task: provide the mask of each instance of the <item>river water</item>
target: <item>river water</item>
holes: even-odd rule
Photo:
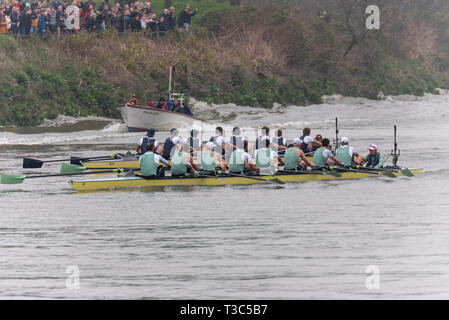
[[[446,144],[449,140],[449,92],[438,95],[389,97],[381,102],[355,98],[328,97],[325,104],[306,107],[290,107],[267,110],[226,105],[212,107],[198,102],[195,108],[197,114],[224,125],[226,131],[238,124],[249,136],[252,129],[266,124],[284,129],[284,135],[291,140],[305,126],[312,127],[312,134],[319,133],[332,139],[334,135],[334,118],[339,117],[340,135],[351,137],[351,144],[364,154],[369,144],[376,143],[382,152],[389,153],[393,143],[393,125],[397,124],[401,165],[411,168],[425,168],[425,173],[412,178],[381,178],[347,181],[312,182],[269,185],[211,187],[173,187],[148,190],[114,191],[79,194],[71,189],[66,178],[29,179],[18,185],[0,185],[0,298],[115,298],[122,299],[139,298],[296,299],[336,298],[345,299],[449,298],[449,151]],[[107,119],[89,119],[77,122],[67,118],[44,128],[24,129],[0,128],[0,172],[35,174],[32,169],[20,169],[23,156],[47,159],[102,155],[134,149],[141,134],[124,132],[123,124]],[[45,164],[39,173],[57,173],[61,164]],[[162,141],[167,133],[161,131],[157,136]]]

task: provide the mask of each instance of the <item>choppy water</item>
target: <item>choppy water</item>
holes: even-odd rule
[[[196,112],[215,121],[235,119],[224,123],[227,131],[235,125],[248,128],[267,124],[284,128],[286,136],[292,140],[305,125],[312,127],[312,132],[334,138],[334,117],[340,118],[340,136],[349,136],[353,145],[362,152],[371,143],[376,143],[382,151],[389,152],[392,146],[392,126],[397,123],[402,165],[412,168],[424,167],[426,174],[410,178],[294,183],[282,185],[171,188],[79,194],[71,190],[66,178],[31,179],[20,185],[0,185],[0,298],[230,298],[245,299],[272,298],[276,299],[315,298],[449,298],[449,149],[449,93],[436,96],[390,98],[384,101],[331,97],[327,103],[320,106],[279,108],[273,111],[228,105],[211,107],[197,102]],[[31,134],[11,130],[0,132],[0,172],[35,172],[20,168],[22,156],[30,156],[44,159],[102,155],[118,151],[133,150],[140,134],[122,133],[123,127],[117,122],[99,130],[98,118],[92,125],[93,130],[78,131],[70,129],[35,131]],[[368,265],[380,270],[380,289],[368,289],[366,285]],[[79,267],[79,289],[67,289],[67,266]],[[59,164],[47,164],[38,172],[53,173],[58,171]],[[161,141],[165,133],[159,133]]]

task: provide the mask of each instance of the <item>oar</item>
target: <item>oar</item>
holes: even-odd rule
[[[42,160],[30,158],[23,158],[23,168],[41,168],[44,162],[45,163],[60,162],[73,161],[84,161],[88,160],[109,159],[117,159],[120,157],[116,154],[113,154],[108,156],[94,157],[88,157],[84,158],[76,157],[72,157],[69,159],[47,160]]]
[[[395,176],[394,172],[399,173],[405,176],[409,177],[413,177],[415,176],[411,170],[407,168],[397,169],[397,171],[388,169],[380,168],[374,168],[362,167],[356,166],[356,169],[372,171],[376,171],[386,176],[391,177],[396,177],[396,174]]]
[[[331,175],[331,176],[339,178],[343,176],[339,173],[333,170],[336,168],[332,166],[315,166],[311,168],[313,169],[311,170],[318,170],[324,174],[327,175]]]
[[[373,174],[378,175],[379,173],[383,175],[391,178],[395,178],[397,177],[393,172],[389,171],[376,171],[375,169],[371,170],[371,168],[361,169],[354,169],[353,167],[347,166],[343,167],[339,166],[335,167],[339,170],[341,170],[347,172],[351,172],[362,173]]]
[[[114,169],[107,171],[87,172],[68,174],[61,174],[41,175],[37,175],[29,176],[13,174],[2,174],[0,178],[0,184],[18,184],[22,183],[25,179],[42,178],[49,177],[57,177],[64,176],[83,175],[91,174],[106,173],[119,173],[124,171],[120,169]]]
[[[267,182],[274,182],[280,184],[284,184],[286,183],[277,178],[269,179],[265,179],[254,177],[249,176],[240,174],[230,173],[225,173],[223,174],[227,175],[244,178],[256,180]]]
[[[71,164],[63,163],[60,170],[60,174],[75,174],[80,173],[86,170],[95,170],[92,172],[99,173],[99,171],[94,171],[97,170],[109,170],[110,173],[114,168],[106,168],[108,167],[102,168],[87,168],[83,166],[75,165]],[[125,171],[137,171],[141,169],[139,168],[126,168],[126,170],[125,169],[121,169],[119,170]]]

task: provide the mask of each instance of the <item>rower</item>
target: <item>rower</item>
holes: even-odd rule
[[[315,152],[318,148],[322,147],[322,139],[323,141],[322,135],[318,134],[315,138],[313,142],[312,143],[312,152]]]
[[[142,177],[164,177],[164,166],[158,164],[161,162],[166,165],[168,165],[168,161],[158,154],[154,153],[154,147],[153,143],[149,142],[146,147],[147,152],[139,157],[139,161],[141,172]]]
[[[315,141],[314,140],[310,135],[311,133],[311,129],[309,128],[304,128],[303,130],[303,134],[300,138],[302,141],[300,148],[305,154],[312,152],[313,145],[311,144]]]
[[[190,144],[186,142],[182,143],[178,143],[176,146],[176,149],[172,156],[171,165],[171,173],[172,177],[178,177],[187,175],[195,173],[196,171],[200,171],[200,168],[193,162],[193,158],[190,152]],[[179,139],[173,139],[177,142]]]
[[[147,130],[147,135],[141,139],[140,140],[136,149],[136,153],[139,155],[143,155],[147,152],[146,147],[147,144],[151,142],[153,145],[155,149],[155,153],[160,154],[161,154],[162,150],[162,146],[160,146],[158,142],[154,137],[156,131],[152,128],[151,128]]]
[[[273,168],[277,169],[279,165],[280,160],[278,154],[274,151],[271,148],[271,143],[269,137],[266,137],[262,138],[261,143],[264,147],[255,150],[254,154],[256,161],[256,166],[262,169],[269,169],[267,168],[273,169]]]
[[[195,129],[194,129],[190,131],[190,136],[187,140],[187,142],[190,146],[190,153],[192,156],[201,150],[201,142],[199,138],[198,139],[199,131]]]
[[[224,132],[223,128],[219,126],[220,127],[216,127],[216,135],[210,138],[210,142],[214,143],[214,151],[222,155],[223,158],[225,156],[226,140],[224,137]]]
[[[274,151],[275,151],[279,154],[277,155],[283,155],[287,149],[287,140],[283,137],[283,133],[281,129],[278,129],[277,132],[277,136],[274,137],[272,141],[272,142],[278,146],[277,148],[272,147]]]
[[[222,157],[220,153],[214,152],[215,144],[209,141],[205,145],[202,151],[198,153],[198,162],[200,170],[205,171],[216,171],[217,167],[221,170],[225,171],[226,166]]]
[[[170,131],[170,137],[167,137],[164,143],[163,151],[162,155],[164,159],[170,160],[171,158],[171,154],[172,154],[174,150],[174,146],[173,139],[176,137],[178,137],[178,131],[176,128],[172,128]]]
[[[262,134],[256,138],[255,146],[255,150],[262,148],[264,146],[262,142],[264,142],[261,140],[269,140],[270,144],[272,142],[270,137],[269,136],[270,129],[266,126],[265,126],[261,128]]]
[[[383,166],[385,159],[383,155],[379,152],[378,151],[377,146],[373,144],[372,144],[368,147],[369,153],[365,159],[365,166],[371,168],[379,169],[383,168]]]
[[[311,167],[315,166],[308,159],[300,148],[302,142],[300,138],[295,138],[293,142],[293,146],[289,148],[285,151],[284,160],[284,170],[292,170],[299,171],[303,170],[307,168],[307,166]]]
[[[330,149],[331,148],[329,139],[326,138],[322,140],[322,147],[318,148],[315,152],[312,161],[315,166],[319,166],[321,167],[326,165],[333,166],[336,164],[344,166],[343,165],[343,164],[337,157],[333,155]]]
[[[241,135],[241,131],[239,127],[234,127],[232,132],[232,136],[229,138],[228,142],[231,148],[232,148],[231,152],[238,149],[242,149],[243,147],[243,138]]]
[[[251,157],[248,152],[248,141],[244,139],[243,144],[243,148],[238,148],[231,153],[229,164],[229,172],[232,173],[245,174],[249,172],[260,170],[260,168],[258,168],[253,164],[251,162]]]
[[[132,105],[138,105],[139,102],[135,94],[132,94],[132,96],[129,101],[128,103]]]
[[[337,149],[336,153],[336,157],[343,163],[347,166],[351,166],[354,162],[359,165],[363,165],[364,159],[356,150],[354,147],[350,147],[349,144],[349,138],[345,137],[344,136],[341,140],[341,146]]]

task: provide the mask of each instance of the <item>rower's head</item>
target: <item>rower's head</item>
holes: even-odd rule
[[[311,133],[311,129],[307,127],[303,129],[303,136],[309,136]]]
[[[377,146],[375,144],[371,144],[368,148],[370,154],[374,156],[377,152]]]
[[[233,135],[238,136],[241,134],[240,128],[238,127],[234,127],[232,133],[233,131]]]
[[[270,130],[268,126],[263,126],[261,130],[262,131],[262,135],[270,136],[269,135]]]
[[[243,148],[245,152],[248,152],[248,140],[245,139],[243,142]]]
[[[195,138],[199,135],[199,131],[195,129],[192,129],[190,133],[191,137]]]
[[[293,145],[295,146],[299,146],[303,143],[302,142],[300,138],[295,138],[293,141]]]
[[[181,144],[181,148],[182,152],[188,153],[189,151],[190,153],[190,144],[186,142],[184,142]]]
[[[326,138],[325,137],[322,141],[322,146],[328,149],[330,148],[330,140]]]
[[[346,137],[342,137],[341,140],[341,144],[344,145],[349,145],[349,138]]]
[[[173,137],[177,136],[178,134],[178,130],[176,128],[172,128],[170,131],[170,135]]]
[[[277,131],[277,135],[278,137],[282,137],[283,133],[281,129],[278,129]]]
[[[153,142],[148,142],[146,146],[147,152],[153,152],[154,150],[154,146]]]
[[[147,135],[149,137],[154,137],[155,133],[155,129],[151,128],[149,130],[148,128]]]
[[[319,135],[316,135],[315,139],[316,141],[320,141],[321,142],[323,140],[322,135],[318,134]]]
[[[219,135],[223,135],[223,131],[224,131],[222,127],[218,126],[217,128],[216,126],[216,134]]]
[[[207,142],[205,146],[205,149],[211,151],[209,150],[213,150],[215,146],[216,145],[212,142]]]

